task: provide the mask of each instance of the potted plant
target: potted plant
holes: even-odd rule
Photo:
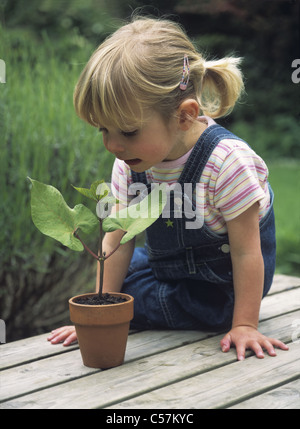
[[[105,262],[117,249],[121,245],[127,242],[150,226],[161,214],[166,202],[165,194],[158,188],[154,188],[151,193],[144,198],[118,211],[114,215],[110,214],[112,206],[117,203],[116,199],[111,195],[109,186],[102,181],[95,181],[90,188],[74,188],[85,196],[93,200],[96,204],[96,215],[86,206],[79,204],[72,209],[68,206],[60,192],[54,187],[29,178],[31,185],[31,214],[34,225],[43,233],[59,241],[64,245],[75,251],[81,251],[85,249],[100,265],[99,288],[98,293],[89,293],[75,296],[69,300],[70,319],[74,323],[83,362],[86,366],[102,369],[121,365],[124,359],[130,322],[133,317],[133,297],[122,293],[110,293],[103,294],[103,275],[105,267]],[[107,256],[102,248],[102,240],[105,232],[110,232],[119,229],[123,230],[124,234],[117,247]],[[97,227],[99,231],[99,246],[97,255],[84,242],[79,233],[92,233]]]

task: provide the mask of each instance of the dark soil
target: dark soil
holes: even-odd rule
[[[77,299],[73,301],[78,304],[91,305],[105,305],[118,304],[126,301],[126,299],[121,297],[119,297],[105,293],[100,298],[98,295],[83,297],[81,298],[77,298]]]

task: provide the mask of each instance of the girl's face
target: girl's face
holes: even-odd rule
[[[115,155],[119,159],[124,161],[130,168],[136,172],[142,172],[163,161],[176,159],[183,155],[187,151],[180,138],[181,134],[177,124],[176,119],[172,119],[168,125],[163,120],[158,113],[153,113],[148,122],[139,129],[133,129],[121,130],[110,127],[106,128],[100,128],[103,134],[103,141],[107,150]]]

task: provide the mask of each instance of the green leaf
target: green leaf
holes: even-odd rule
[[[90,199],[91,199],[97,202],[103,198],[105,196],[109,194],[110,190],[109,186],[103,181],[105,180],[98,180],[94,182],[93,182],[90,188],[91,189],[86,188],[82,188],[73,186],[74,188],[75,189],[83,195]],[[96,192],[100,190],[100,194]],[[102,186],[98,189],[99,185],[101,185]]]
[[[82,188],[76,187],[72,185],[74,188],[75,189],[80,193],[86,197],[93,200],[97,201],[94,196],[90,189],[84,188]]]
[[[162,190],[162,185],[155,187],[149,195],[140,202],[125,208],[112,215],[111,215],[103,220],[103,228],[105,232],[109,232],[120,229],[126,232],[120,243],[124,244],[149,227],[153,223],[156,221],[162,212],[167,200],[165,186]]]
[[[98,180],[100,181],[93,182],[91,186],[91,190],[95,196],[97,200],[98,201],[102,199],[102,198],[110,193],[110,189],[108,185],[106,184],[104,180]]]
[[[74,237],[74,233],[80,228],[84,233],[89,233],[93,231],[95,227],[99,224],[96,216],[87,208],[81,204],[77,205],[72,209],[67,205],[61,193],[54,187],[29,178],[32,184],[31,195],[31,214],[33,222],[38,229],[44,234],[53,238],[59,241],[64,245],[73,250],[82,251],[83,247],[80,241]]]

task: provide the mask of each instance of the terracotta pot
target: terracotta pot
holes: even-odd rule
[[[94,293],[89,294],[79,295],[69,299],[70,320],[74,323],[83,362],[85,366],[104,369],[121,365],[123,363],[126,347],[129,329],[130,321],[133,317],[133,303],[134,299],[129,295],[121,293],[110,293],[111,295],[120,296],[127,299],[127,301],[119,304],[101,305],[85,305],[75,303],[76,298],[97,295]]]

